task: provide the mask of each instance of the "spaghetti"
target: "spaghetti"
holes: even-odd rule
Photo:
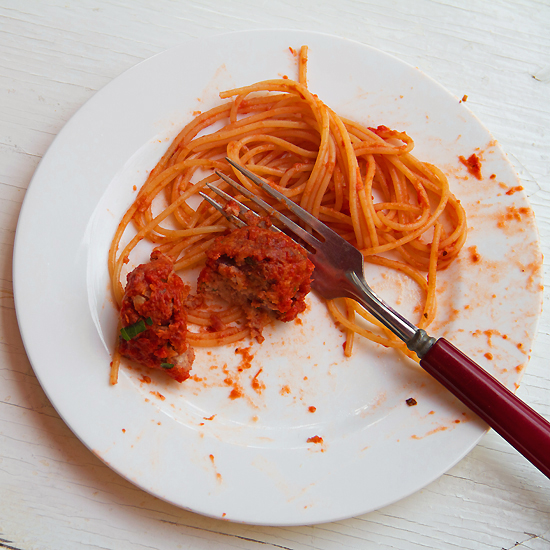
[[[156,250],[172,259],[177,273],[202,264],[215,238],[227,230],[228,221],[203,200],[195,210],[188,201],[200,191],[211,194],[205,183],[214,183],[241,202],[250,203],[215,175],[214,169],[240,179],[240,183],[292,218],[291,214],[230,167],[225,157],[243,165],[318,218],[359,249],[367,262],[398,270],[414,280],[423,290],[425,297],[418,326],[427,327],[436,315],[436,271],[446,268],[458,254],[466,239],[466,218],[463,208],[450,191],[446,177],[436,166],[417,160],[411,153],[415,143],[407,134],[381,126],[371,128],[339,116],[307,88],[307,49],[304,45],[298,54],[299,80],[274,79],[222,92],[219,96],[226,102],[194,118],[178,135],[150,174],[122,219],[111,244],[108,262],[114,296],[119,307],[124,293],[121,281],[122,268],[137,244],[144,239],[153,244]],[[187,340],[193,347],[222,345],[240,340],[249,335],[243,312],[235,305],[216,311],[217,327],[211,327],[211,312],[197,308],[188,311],[188,322],[204,329],[187,333]],[[328,303],[329,311],[347,334],[346,355],[352,354],[353,334],[359,334],[383,345],[398,348],[410,355],[404,344],[386,330],[354,301],[345,299],[343,311],[333,302]],[[130,225],[136,232],[125,246],[120,243]],[[368,331],[357,316],[377,326]],[[118,353],[114,354],[112,375],[118,368]]]

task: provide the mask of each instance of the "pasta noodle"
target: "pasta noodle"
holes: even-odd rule
[[[239,173],[234,173],[224,158],[229,157],[265,179],[275,188],[313,214],[362,251],[366,261],[400,271],[418,284],[425,295],[418,326],[427,327],[436,314],[436,273],[450,264],[459,252],[466,238],[466,218],[463,208],[450,191],[446,177],[437,167],[418,160],[411,154],[415,143],[407,134],[381,126],[370,128],[339,116],[307,88],[307,49],[304,45],[298,55],[298,81],[286,78],[265,81],[220,93],[224,103],[195,117],[178,135],[150,174],[122,219],[111,244],[108,262],[114,296],[119,306],[124,292],[121,280],[123,266],[138,243],[145,239],[174,260],[176,271],[183,271],[201,264],[214,239],[228,228],[229,222],[203,200],[195,210],[188,201],[200,191],[210,193],[205,183],[215,183],[231,195],[236,193],[212,171],[217,170],[239,179],[241,184],[257,194],[261,192]],[[353,334],[358,334],[386,346],[396,347],[411,355],[402,343],[352,300],[345,299],[343,313],[334,301],[328,303],[329,311],[347,333],[346,355],[352,354]],[[193,346],[210,346],[227,344],[247,337],[248,333],[242,312],[234,305],[216,312],[222,327],[218,330],[188,332],[188,341]],[[189,322],[200,327],[208,326],[211,312],[198,309],[189,311]],[[135,233],[126,246],[121,246],[121,239],[131,225]],[[262,194],[262,198],[292,218],[283,206]],[[375,325],[371,330],[361,327],[363,320]],[[243,196],[235,196],[239,201],[249,203]]]

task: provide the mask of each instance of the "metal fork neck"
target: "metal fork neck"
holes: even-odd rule
[[[422,329],[418,328],[388,305],[375,294],[363,278],[359,276],[354,272],[347,272],[346,276],[351,284],[349,291],[357,301],[363,305],[374,317],[390,330],[406,344],[408,348],[422,358],[436,341],[436,339],[431,337]]]

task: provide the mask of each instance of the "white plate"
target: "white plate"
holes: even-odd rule
[[[476,444],[487,427],[420,370],[393,352],[365,342],[358,342],[352,359],[343,359],[343,339],[314,295],[302,324],[280,324],[268,332],[264,345],[251,344],[252,366],[239,372],[240,356],[233,345],[221,350],[198,350],[192,379],[180,385],[160,376],[123,368],[117,387],[108,384],[110,353],[115,337],[115,315],[108,288],[106,254],[115,226],[134,196],[133,185],[140,185],[169,142],[197,109],[203,111],[217,103],[220,90],[282,75],[296,76],[296,60],[288,48],[309,44],[309,87],[340,114],[374,126],[381,124],[408,132],[416,141],[415,156],[441,166],[468,213],[469,239],[459,260],[439,277],[439,314],[431,333],[448,337],[510,387],[515,389],[527,360],[541,305],[541,258],[533,217],[523,192],[505,193],[519,183],[499,147],[463,104],[418,70],[374,49],[346,40],[313,33],[261,31],[231,34],[179,46],[143,62],[114,80],[81,108],[59,134],[38,168],[24,202],[17,230],[14,271],[17,314],[28,355],[43,388],[65,422],[90,449],[116,471],[146,491],[179,506],[214,517],[259,524],[286,525],[325,522],[369,512],[415,492],[448,470]],[[368,274],[374,288],[405,314],[417,320],[409,300],[418,290],[398,276],[370,266]],[[457,159],[475,152],[483,159],[483,182],[471,177]],[[244,397],[229,399],[228,376],[243,389]],[[261,388],[253,389],[251,381],[260,369]],[[405,405],[408,396],[418,400],[416,408]],[[316,435],[323,439],[323,444],[306,441]]]

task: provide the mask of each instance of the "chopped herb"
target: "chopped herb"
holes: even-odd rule
[[[153,325],[153,321],[151,317],[147,317],[145,320],[146,324],[150,326],[152,326]]]
[[[130,341],[142,332],[143,332],[147,329],[145,323],[143,319],[142,319],[137,322],[133,324],[126,327],[121,328],[120,333],[121,337],[126,341]]]
[[[160,366],[165,369],[172,369],[174,366],[174,364],[170,363],[163,362]]]

